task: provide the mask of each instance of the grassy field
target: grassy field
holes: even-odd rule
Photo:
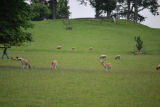
[[[17,56],[29,59],[32,66],[31,70],[21,68],[21,63],[18,61],[14,61],[6,59],[0,59],[0,107],[156,107],[160,106],[160,72],[155,69],[160,62],[160,29],[152,29],[145,26],[124,20],[120,20],[115,24],[110,21],[104,21],[100,24],[93,20],[83,19],[78,19],[74,20],[71,20],[71,24],[74,30],[65,30],[65,26],[61,20],[53,20],[34,22],[34,28],[29,30],[33,35],[33,43],[27,43],[20,47],[13,47],[7,51],[10,57],[15,57]],[[134,37],[140,35],[144,42],[143,55],[133,55],[133,51],[136,51]],[[112,63],[112,72],[105,72],[104,67],[100,64],[99,55],[104,54],[108,55],[106,62]],[[56,59],[59,62],[58,71],[51,71],[50,68],[51,61]],[[120,60],[115,60],[114,57],[118,54],[122,55]],[[63,46],[59,51],[55,48],[59,45]],[[93,47],[92,51],[87,50],[89,47]],[[77,47],[74,51],[70,48]],[[0,53],[2,53],[2,49],[0,49]]]

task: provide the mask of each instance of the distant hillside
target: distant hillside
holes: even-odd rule
[[[130,53],[135,50],[135,44],[134,37],[140,35],[142,38],[144,42],[144,49],[143,51],[148,54],[160,54],[160,30],[158,29],[153,29],[143,25],[139,24],[135,24],[134,22],[123,20],[118,20],[117,23],[114,23],[109,20],[104,20],[100,23],[99,24],[96,20],[90,19],[72,19],[74,20],[70,20],[71,25],[73,29],[71,30],[66,30],[66,25],[62,24],[62,20],[55,20],[41,21],[33,22],[34,24],[34,28],[30,30],[32,32],[34,41],[30,44],[26,44],[30,46],[28,46],[24,48],[24,50],[41,51],[59,51],[55,48],[59,45],[63,46],[63,51],[60,52],[69,52],[71,51],[71,47],[75,47],[77,48],[77,52],[81,52],[83,53],[88,52],[88,47],[93,47],[95,53],[101,53],[106,52],[112,54],[121,53],[126,54]],[[19,48],[14,48],[14,50],[21,49]]]

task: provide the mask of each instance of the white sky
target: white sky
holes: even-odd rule
[[[80,5],[80,3],[76,0],[69,0],[70,11],[71,13],[70,18],[81,18],[90,17],[94,17],[95,15],[95,14],[94,7],[93,9],[90,5],[84,6],[85,5]],[[153,28],[160,28],[160,15],[158,16],[154,16],[149,12],[147,10],[143,10],[145,11],[141,12],[142,15],[148,18],[146,18],[146,21],[142,22],[142,24],[146,25]],[[160,0],[158,0],[159,5],[160,4]],[[160,7],[159,9],[159,14],[160,12]]]

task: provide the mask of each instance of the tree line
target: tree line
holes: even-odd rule
[[[88,1],[89,3],[95,10],[96,15],[95,16],[96,18],[100,18],[99,17],[104,15],[107,14],[107,18],[112,18],[110,17],[115,16],[117,18],[123,17],[124,19],[125,17],[129,20],[132,20],[136,22],[139,21],[144,21],[145,19],[144,15],[138,14],[145,9],[149,9],[150,12],[154,15],[159,15],[158,10],[159,4],[158,6],[158,1],[156,0],[78,0],[80,3],[86,5]]]
[[[159,5],[157,0],[76,0],[81,4],[85,5],[88,3],[95,9],[95,13],[96,13],[95,17],[98,18],[103,17],[110,18],[113,16],[116,18],[125,18],[136,22],[140,21],[140,22],[145,20],[145,17],[139,13],[145,9],[149,9],[150,12],[154,15],[159,15],[158,10]],[[32,20],[41,20],[46,18],[49,19],[54,19],[69,18],[70,13],[69,10],[70,7],[68,5],[69,0],[30,0],[31,6],[33,12],[33,16]]]

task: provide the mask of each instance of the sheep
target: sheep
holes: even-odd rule
[[[52,60],[51,66],[51,70],[55,69],[56,71],[57,69],[58,63],[55,59],[53,62]]]
[[[63,47],[61,46],[57,46],[57,49],[61,49]]]
[[[156,68],[156,70],[160,70],[160,63]]]
[[[116,55],[115,57],[115,61],[117,59],[120,59],[120,55]]]

